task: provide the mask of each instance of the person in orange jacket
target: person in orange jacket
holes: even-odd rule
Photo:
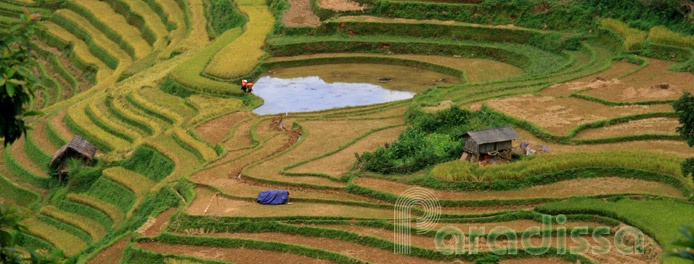
[[[254,84],[252,83],[248,83],[246,84],[247,92],[248,94],[252,93],[253,87]]]
[[[241,89],[245,92],[250,94],[252,92],[252,88],[254,84],[252,83],[246,82],[248,81],[244,79],[243,81],[242,79],[242,85]]]

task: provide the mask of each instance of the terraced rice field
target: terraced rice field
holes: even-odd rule
[[[28,120],[34,128],[26,136],[0,151],[0,198],[30,209],[38,217],[27,223],[28,230],[22,241],[27,247],[59,250],[74,263],[439,263],[477,263],[497,249],[485,243],[498,237],[497,245],[510,246],[523,231],[543,226],[543,216],[553,219],[543,238],[537,233],[515,254],[501,254],[495,263],[685,263],[666,256],[681,224],[694,225],[694,181],[679,169],[684,159],[694,157],[694,152],[675,130],[681,125],[671,103],[685,92],[694,92],[691,65],[694,55],[688,36],[662,38],[658,27],[649,32],[617,23],[582,17],[559,0],[512,8],[482,0],[465,1],[233,0],[226,17],[210,16],[210,0],[77,0],[60,6],[25,0],[4,0],[0,2],[0,28],[15,21],[24,6],[42,15],[43,30],[33,38],[40,81],[34,108],[43,112],[43,117]],[[412,99],[303,112],[258,115],[252,111],[263,104],[282,104],[240,91],[240,80],[257,81],[261,76],[315,78],[328,64],[334,71],[326,83],[366,83],[416,92]],[[465,127],[487,126],[487,122],[514,127],[521,138],[514,140],[514,163],[483,166],[436,155],[453,150]],[[576,231],[589,247],[604,244],[592,237],[595,231],[611,243],[621,227],[643,230],[644,243],[636,255],[621,254],[616,246],[604,252],[562,252],[580,242],[558,240],[559,233]],[[56,152],[78,135],[98,148],[90,166],[70,166],[66,183],[60,181],[48,163]],[[399,196],[413,190],[429,193],[439,201],[440,218],[434,222],[421,222],[429,211],[421,203],[401,212]],[[408,172],[379,172],[368,167],[365,160],[382,150],[396,167],[420,166]],[[479,110],[451,128],[426,118],[455,109]],[[282,188],[291,192],[287,204],[272,206],[256,203],[258,192]],[[436,232],[443,227],[460,230],[468,239],[457,254],[444,254],[456,246],[455,234],[444,235],[436,248]],[[545,145],[550,152],[526,158],[518,146],[524,141]],[[207,33],[210,23],[236,25],[235,18],[244,17],[246,22],[222,32]],[[377,71],[373,65],[390,69],[389,76],[349,75],[345,71]],[[443,77],[407,84],[402,77],[419,77],[425,71]],[[433,146],[402,159],[414,147],[407,142],[424,142]],[[409,231],[409,254],[401,253],[403,230]],[[436,137],[443,130],[456,130],[454,136]],[[515,14],[524,8],[538,20]],[[473,241],[479,242],[478,254],[471,253]],[[687,21],[679,30],[694,32]],[[578,22],[559,19],[574,15]],[[286,93],[284,102],[299,95]],[[542,244],[547,250],[531,255]],[[415,134],[423,126],[429,135]],[[310,87],[302,92],[320,94]]]

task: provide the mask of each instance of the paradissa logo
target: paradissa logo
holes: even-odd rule
[[[552,240],[556,239],[557,254],[582,254],[590,252],[594,254],[606,254],[610,252],[614,243],[615,249],[623,255],[644,254],[644,232],[632,227],[623,227],[616,231],[613,242],[606,237],[611,234],[611,229],[605,226],[593,228],[591,233],[589,227],[572,228],[569,233],[566,227],[552,228],[552,217],[548,215],[542,215],[542,225],[529,227],[522,232],[518,232],[506,226],[496,226],[487,233],[485,227],[470,227],[467,236],[458,228],[449,226],[443,227],[437,231],[434,241],[437,251],[445,255],[458,254],[475,254],[479,252],[481,238],[485,238],[487,247],[492,252],[499,255],[517,255],[519,247],[518,242],[520,233],[520,243],[523,250],[532,255],[542,255],[547,253],[553,245]],[[557,215],[555,220],[558,225],[566,224],[566,215]],[[572,240],[577,246],[567,247],[567,239]],[[592,246],[586,236],[590,235],[596,245]],[[533,244],[533,237],[542,241],[538,244]],[[448,239],[454,239],[455,244],[446,243]],[[465,249],[465,243],[470,243],[468,252]],[[506,241],[505,246],[498,244],[501,240]],[[630,236],[633,242],[626,243]]]
[[[547,253],[553,245],[557,248],[557,254],[582,254],[590,252],[597,255],[610,253],[613,245],[618,252],[625,255],[644,254],[644,233],[637,228],[626,226],[619,229],[615,232],[613,241],[607,238],[611,233],[611,229],[606,226],[592,228],[588,227],[576,227],[569,230],[563,226],[552,229],[553,222],[559,225],[565,225],[568,218],[564,215],[557,215],[554,222],[551,215],[542,215],[541,226],[531,226],[521,232],[502,225],[494,227],[487,233],[485,227],[478,227],[470,226],[467,235],[456,227],[444,226],[437,231],[434,242],[437,251],[445,255],[460,254],[478,254],[481,240],[486,241],[486,245],[490,252],[500,255],[514,255],[519,253],[519,239],[522,250],[532,255],[542,255]],[[440,219],[441,207],[439,202],[435,195],[426,189],[416,187],[409,189],[402,193],[396,202],[394,214],[394,238],[395,244],[394,253],[399,254],[410,254],[411,228],[412,219],[409,217],[413,206],[419,206],[423,212],[422,216],[414,220],[416,231],[420,232],[433,229]],[[568,248],[568,239],[572,240],[575,245]],[[465,243],[470,243],[467,251]],[[589,239],[593,240],[592,247]],[[505,245],[500,245],[503,240]],[[552,242],[556,238],[556,244]]]

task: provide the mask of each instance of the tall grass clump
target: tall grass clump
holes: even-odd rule
[[[173,172],[175,165],[171,160],[155,150],[146,146],[139,146],[134,152],[131,157],[118,164],[126,169],[139,173],[152,180],[158,182]]]
[[[663,26],[656,26],[651,29],[647,37],[652,41],[656,43],[675,46],[686,47],[690,48],[694,46],[694,36],[689,36],[674,32]]]
[[[681,176],[680,168],[681,158],[670,155],[645,152],[593,152],[589,153],[577,152],[575,153],[568,153],[545,155],[528,156],[519,161],[499,165],[483,167],[467,161],[452,161],[437,165],[431,172],[434,177],[446,180],[463,181],[486,181],[519,179],[529,176],[560,171],[573,168],[594,167],[621,168],[631,168],[652,171],[677,176]]]
[[[624,46],[627,51],[639,50],[644,48],[645,41],[649,34],[643,31],[629,27],[624,23],[620,21],[613,19],[601,19],[601,25],[606,28],[614,31],[625,39]]]

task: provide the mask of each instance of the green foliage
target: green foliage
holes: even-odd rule
[[[131,143],[134,143],[135,137],[131,131],[120,127],[116,127],[112,126],[113,122],[107,119],[103,119],[104,117],[102,113],[95,113],[93,106],[87,106],[84,110],[86,115],[92,123],[93,123],[98,127],[110,134],[114,136],[122,139]]]
[[[53,127],[51,123],[47,121],[46,124],[45,132],[46,136],[51,143],[56,147],[60,147],[68,143]]]
[[[23,188],[15,184],[0,174],[0,194],[2,194],[2,198],[7,199],[16,203],[22,206],[29,207],[40,200],[40,195],[34,192]]]
[[[645,43],[648,33],[640,30],[628,27],[626,24],[618,20],[612,19],[603,19],[600,24],[604,27],[614,31],[622,37],[624,38],[624,46],[627,51],[639,50],[644,48]]]
[[[125,187],[118,184],[103,177],[100,177],[91,187],[85,194],[86,194],[116,206],[124,212],[128,212],[131,207],[134,203],[136,197],[134,193]]]
[[[287,0],[267,0],[267,4],[270,11],[276,19],[271,34],[278,34],[282,33],[282,31],[286,29],[282,20],[283,15],[285,11],[289,8],[289,4]]]
[[[48,169],[48,165],[52,156],[44,151],[41,147],[40,148],[34,139],[32,132],[28,131],[25,138],[24,151],[27,157],[39,168],[45,171],[49,170]]]
[[[679,115],[679,121],[682,126],[677,128],[677,132],[684,138],[686,139],[690,147],[694,145],[694,96],[690,93],[685,91],[682,97],[673,103],[673,108]]]
[[[500,25],[513,24],[517,26],[540,29],[568,30],[596,28],[598,21],[596,17],[617,19],[623,21],[629,21],[628,26],[646,31],[657,25],[663,25],[671,30],[691,35],[694,31],[694,26],[686,18],[690,14],[686,7],[680,1],[672,0],[646,1],[616,1],[590,0],[577,2],[573,1],[568,2],[535,0],[523,1],[488,0],[478,4],[440,3],[429,1],[405,1],[375,0],[368,3],[374,7],[366,11],[369,15],[397,18],[449,20],[482,24],[491,24]]]
[[[679,231],[684,238],[678,240],[673,242],[673,246],[680,247],[674,250],[665,256],[679,258],[687,260],[694,262],[694,228],[684,225]]]
[[[77,192],[83,192],[88,190],[92,185],[95,182],[100,178],[103,170],[103,162],[98,159],[94,166],[83,166],[81,160],[74,159],[70,159],[68,162],[68,187],[70,191]]]
[[[198,258],[197,257],[171,254],[165,254],[157,253],[139,248],[129,247],[125,249],[123,254],[122,263],[127,264],[140,264],[138,263],[147,264],[229,264],[229,262]]]
[[[504,180],[521,178],[529,176],[575,168],[587,167],[622,168],[630,168],[654,171],[680,177],[679,170],[680,159],[664,154],[620,151],[616,152],[565,153],[561,154],[529,156],[519,161],[493,166],[483,167],[467,161],[453,161],[437,165],[431,172],[434,177],[450,180],[480,181]]]
[[[372,152],[366,152],[357,156],[358,162],[363,169],[370,171],[387,174],[398,173],[410,173],[431,165],[456,159],[461,156],[465,141],[459,138],[468,131],[497,127],[504,125],[502,119],[497,115],[482,111],[475,112],[457,107],[452,107],[435,113],[428,113],[420,112],[412,116],[409,127],[391,144],[379,148]]]
[[[502,260],[496,255],[488,255],[483,257],[475,259],[474,264],[497,264]]]
[[[139,173],[156,182],[160,181],[170,174],[171,174],[174,169],[175,165],[172,161],[152,148],[145,146],[140,146],[134,151],[133,155],[119,164],[119,165],[129,170]]]
[[[32,250],[18,248],[16,244],[14,232],[18,232],[20,233],[27,232],[27,229],[23,222],[31,217],[30,213],[25,209],[17,208],[14,204],[5,202],[4,200],[0,200],[0,262],[8,264],[17,264],[24,263],[41,264],[62,263],[58,258],[35,252]],[[20,250],[24,250],[30,253],[28,257],[24,256]]]
[[[348,32],[350,36],[357,35],[385,35],[407,37],[430,38],[447,38],[455,40],[469,40],[485,42],[508,42],[526,44],[537,47],[541,49],[555,52],[559,52],[565,49],[575,50],[580,48],[580,35],[566,37],[559,33],[551,33],[528,29],[494,27],[490,26],[459,24],[444,24],[421,22],[422,23],[408,22],[393,22],[335,21],[322,24],[316,31],[317,35],[343,34]]]
[[[369,53],[392,54],[412,54],[446,56],[458,56],[468,58],[487,58],[511,64],[524,69],[527,77],[557,71],[567,64],[567,57],[525,44],[498,42],[494,43],[446,39],[403,37],[373,35],[349,37],[336,35],[328,36],[285,36],[268,39],[267,52],[274,56],[290,56],[326,53]]]
[[[189,89],[175,81],[170,77],[168,77],[161,83],[160,88],[161,90],[167,93],[184,98],[188,98],[192,95],[198,94],[200,93],[190,89]]]
[[[147,221],[150,216],[153,217],[171,207],[179,206],[182,202],[178,195],[169,187],[160,189],[157,193],[150,193],[145,196],[139,206],[133,210],[132,217],[127,220],[123,226],[129,231],[135,230],[143,225]]]
[[[123,113],[118,108],[114,106],[114,98],[108,95],[105,100],[105,104],[107,107],[109,113],[123,122],[129,125],[137,130],[141,130],[145,135],[150,136],[155,133],[154,129],[151,124],[145,123],[142,119],[138,121],[138,120],[132,118],[128,115]]]
[[[227,31],[194,55],[189,59],[174,69],[170,76],[171,80],[178,85],[163,86],[161,90],[184,97],[188,97],[192,94],[204,93],[210,93],[220,95],[241,95],[242,91],[239,89],[239,85],[211,79],[201,76],[201,74],[212,58],[229,44],[238,38],[243,33],[241,28],[237,28]],[[190,90],[184,93],[183,89]]]
[[[6,148],[3,154],[4,161],[10,173],[11,173],[18,177],[23,181],[40,188],[47,188],[55,183],[48,175],[40,176],[31,171],[26,168],[12,156],[11,148]]]
[[[681,165],[681,170],[682,174],[684,177],[688,177],[694,179],[694,158],[687,158]]]
[[[30,111],[26,108],[27,104],[33,100],[34,95],[33,86],[41,81],[31,72],[32,56],[29,49],[29,43],[37,25],[40,15],[36,14],[30,14],[26,9],[20,17],[20,22],[8,28],[0,28],[0,49],[3,53],[0,59],[0,136],[3,138],[4,146],[9,145],[26,133],[28,126],[25,125],[24,118],[40,114],[40,112]]]
[[[240,14],[234,5],[234,1],[216,0],[209,1],[204,1],[206,8],[205,16],[210,20],[211,29],[215,35],[219,35],[232,28],[239,27],[246,23],[246,16]],[[208,2],[210,6],[206,6]]]
[[[52,217],[41,216],[37,219],[39,221],[52,226],[56,228],[67,232],[77,237],[81,240],[85,241],[87,243],[92,243],[92,238],[86,232],[76,227],[59,220]]]
[[[144,0],[144,1],[160,18],[162,22],[166,27],[168,31],[176,30],[179,26],[174,23],[169,21],[168,17],[163,8],[156,0]]]
[[[62,199],[64,200],[58,202],[56,205],[60,210],[74,214],[82,216],[87,217],[102,226],[107,230],[111,228],[114,222],[110,217],[103,212],[91,206],[80,203],[74,202],[70,200],[66,200]]]

